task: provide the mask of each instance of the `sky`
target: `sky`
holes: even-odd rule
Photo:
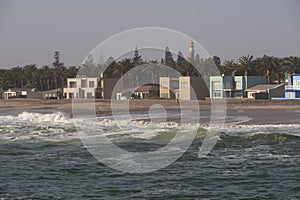
[[[0,68],[7,68],[29,64],[50,65],[53,61],[53,52],[57,50],[61,52],[61,59],[67,66],[81,64],[89,52],[98,44],[114,34],[130,29],[142,27],[160,27],[172,29],[183,33],[191,37],[202,45],[210,55],[216,55],[222,58],[222,62],[227,59],[235,59],[243,55],[263,56],[264,54],[283,57],[293,55],[300,56],[300,1],[294,0],[218,0],[207,0],[203,1],[193,0],[180,1],[156,0],[146,1],[136,0],[118,1],[114,0],[104,1],[88,0],[84,1],[74,0],[0,0]]]

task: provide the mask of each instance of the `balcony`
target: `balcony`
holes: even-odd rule
[[[300,85],[287,85],[286,84],[285,89],[289,89],[300,90]]]

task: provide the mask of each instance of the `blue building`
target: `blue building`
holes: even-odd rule
[[[288,99],[300,99],[300,74],[293,74],[288,77],[287,84],[285,88],[285,98]]]
[[[267,81],[265,76],[233,76],[211,76],[210,79],[210,98],[242,98],[246,97],[246,91],[247,89],[256,85],[262,84],[266,84]]]

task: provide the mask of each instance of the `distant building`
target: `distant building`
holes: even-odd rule
[[[194,48],[194,44],[192,40],[189,45],[188,58],[190,61],[194,61],[194,57],[195,53]]]
[[[4,99],[18,98],[22,96],[22,89],[16,88],[10,88],[12,89],[8,89],[8,90],[3,92],[3,95]]]
[[[284,97],[284,91],[285,87],[284,82],[283,84],[277,85],[271,84],[261,85],[257,85],[246,90],[247,96],[247,98],[260,99],[269,99],[269,100],[273,98],[280,98]]]
[[[184,100],[202,100],[209,96],[209,92],[205,82],[201,77],[196,77],[184,76],[182,77],[175,78],[165,77],[160,77],[160,98],[166,98]]]
[[[99,78],[97,77],[78,77],[74,78],[68,78],[67,81],[67,87],[65,88],[63,88],[63,93],[64,97],[68,99],[77,98],[100,98],[100,94],[98,90],[97,89]]]
[[[114,94],[113,93],[115,86],[116,85],[120,78],[101,78],[100,83],[100,98],[103,99],[115,99],[118,97]]]
[[[43,99],[42,92],[38,91],[35,90],[37,89],[24,89],[16,88],[12,88],[5,91],[3,93],[3,97],[4,99],[19,98],[27,98],[38,99]]]
[[[245,91],[249,88],[259,84],[266,84],[267,81],[265,76],[215,76],[211,76],[210,79],[210,98],[241,98],[246,97],[246,95]]]
[[[63,93],[62,89],[59,88],[57,89],[46,91],[43,92],[43,99],[59,99],[63,98]]]
[[[300,74],[294,74],[289,76],[288,75],[288,80],[287,84],[285,88],[285,98],[288,99],[300,99]]]
[[[159,86],[157,85],[145,85],[143,86],[137,87],[126,90],[122,92],[117,93],[117,100],[121,100],[136,99],[147,99],[155,97],[158,97]]]
[[[179,85],[179,78],[164,77],[160,77],[160,90],[159,95],[160,93],[160,98],[175,99],[176,96],[175,91],[176,89],[178,93]]]

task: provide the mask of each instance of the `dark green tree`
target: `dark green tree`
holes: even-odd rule
[[[253,66],[253,57],[252,55],[250,56],[251,55],[243,56],[245,55],[241,56],[238,60],[239,64],[242,70],[243,68],[244,72],[244,76],[248,76],[248,72]]]
[[[216,56],[213,56],[212,59],[215,64],[217,67],[218,69],[221,65],[221,61],[220,57]]]
[[[55,88],[62,88],[64,84],[64,82],[66,75],[66,70],[64,66],[64,63],[60,61],[60,53],[59,51],[55,51],[54,54],[54,63],[53,61],[52,65],[54,69],[53,71],[53,75],[55,86]]]
[[[136,46],[136,50],[135,48],[133,59],[132,58],[134,66],[138,66],[142,64],[143,61],[142,60],[141,55],[139,55],[138,49]]]
[[[175,67],[175,63],[173,59],[173,56],[168,47],[167,46],[165,52],[165,56],[164,63],[165,65],[170,67],[173,68]]]

